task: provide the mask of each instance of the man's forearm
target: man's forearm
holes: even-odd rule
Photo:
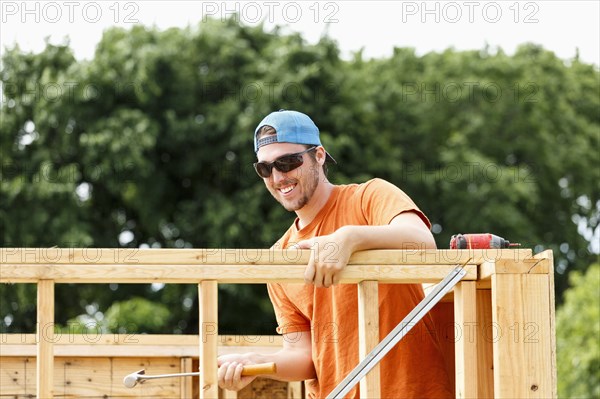
[[[263,363],[274,362],[277,366],[277,370],[276,374],[264,376],[273,379],[283,381],[302,381],[316,378],[314,366],[311,356],[303,351],[284,348],[277,352],[272,354],[255,354],[250,358],[256,363]]]
[[[429,230],[414,223],[404,223],[403,222],[380,226],[344,226],[336,232],[345,236],[345,242],[352,248],[351,252],[373,249],[436,249],[435,241]],[[414,213],[414,218],[419,218]]]

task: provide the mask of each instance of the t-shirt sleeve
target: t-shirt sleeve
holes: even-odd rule
[[[431,228],[431,224],[427,217],[417,206],[411,198],[398,187],[382,179],[373,179],[365,184],[361,198],[361,208],[363,215],[370,225],[386,225],[390,223],[394,217],[404,212],[414,212],[421,218],[428,228]]]
[[[277,283],[269,283],[267,286],[269,296],[274,308],[276,319],[278,325],[276,330],[278,334],[285,334],[296,333],[304,331],[310,331],[310,321],[306,319],[294,304],[288,298],[282,285]]]

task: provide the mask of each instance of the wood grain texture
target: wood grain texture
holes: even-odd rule
[[[492,324],[492,310],[491,289],[478,289],[476,294],[477,298],[477,362],[478,366],[477,383],[477,397],[483,399],[494,398],[494,383],[493,348],[492,344],[495,330]]]
[[[379,306],[378,281],[364,281],[358,284],[358,321],[359,343],[359,358],[361,362],[367,355],[379,342]],[[360,382],[360,398],[380,398],[380,368],[377,364]]]
[[[552,398],[558,398],[557,383],[557,370],[556,347],[556,339],[555,302],[554,268],[553,252],[551,250],[547,250],[533,256],[536,258],[541,259],[547,263],[549,286],[549,299],[550,321],[550,347],[551,353],[552,377]]]
[[[134,371],[146,368],[147,374],[163,374],[179,372],[180,359],[174,358],[142,358],[134,359],[112,358],[96,358],[76,357],[74,358],[54,358],[54,367],[53,390],[55,398],[83,398],[87,397],[102,398],[169,398],[180,397],[180,381],[176,379],[169,379],[150,381],[140,384],[133,388],[126,388],[123,384],[123,378]],[[36,396],[36,382],[37,374],[35,364],[35,358],[21,357],[0,357],[0,377],[1,397],[31,398]]]
[[[53,351],[54,335],[54,281],[50,280],[40,280],[37,285],[37,320],[36,333],[37,349],[36,353],[37,389],[37,398],[53,398],[54,378],[54,355]]]
[[[218,352],[218,285],[216,281],[202,281],[199,285],[199,307],[200,355],[200,399],[218,399],[218,394],[217,360]]]
[[[207,280],[213,280],[223,283],[266,283],[271,282],[304,283],[305,265],[287,265],[283,264],[263,265],[168,265],[143,264],[135,265],[114,265],[64,264],[49,265],[29,264],[1,264],[0,269],[0,283],[34,283],[41,279],[51,279],[58,283],[176,283],[182,284]],[[349,265],[342,271],[340,282],[346,284],[369,280],[392,283],[410,283],[439,282],[454,269],[456,265],[412,264],[410,265]],[[462,280],[475,280],[477,276],[477,266],[473,263],[464,267],[468,274]]]
[[[199,335],[164,335],[142,334],[116,334],[94,335],[87,336],[83,334],[54,334],[54,355],[64,357],[162,357],[199,357]],[[274,353],[282,347],[283,340],[281,336],[242,335],[238,336],[226,335],[218,337],[218,355],[233,353],[245,353],[253,351],[258,351],[262,353]],[[1,356],[8,357],[37,356],[36,334],[0,334]]]
[[[492,274],[549,274],[548,263],[543,259],[539,259],[534,257],[530,257],[516,262],[510,259],[485,260],[480,266],[479,275],[478,280],[486,280],[490,278]]]
[[[194,379],[198,379],[198,377],[193,377],[183,377],[179,378],[180,382],[180,395],[181,399],[193,399],[193,385]],[[180,357],[180,371],[178,372],[185,373],[194,372],[193,367],[193,362],[191,357]]]
[[[477,358],[477,338],[476,283],[472,281],[461,281],[454,288],[454,310],[456,327],[455,348],[455,373],[456,383],[455,390],[457,398],[477,398],[477,383],[478,379]]]
[[[0,264],[35,264],[56,265],[61,264],[84,265],[139,265],[144,264],[167,265],[268,265],[272,264],[293,265],[304,265],[309,262],[310,250],[282,249],[149,249],[127,248],[123,249],[107,248],[0,248]],[[470,260],[476,265],[488,261],[506,259],[516,263],[533,257],[530,249],[479,249],[477,250],[372,250],[355,252],[349,260],[349,264],[379,265],[384,264],[445,264],[449,265],[462,264]]]
[[[553,378],[551,346],[551,331],[549,301],[550,284],[548,275],[538,274],[493,274],[492,279],[492,304],[493,324],[499,328],[493,343],[494,359],[494,393],[496,398],[553,398]]]

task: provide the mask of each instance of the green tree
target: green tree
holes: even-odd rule
[[[565,303],[556,311],[558,392],[560,398],[596,398],[600,396],[600,264],[595,264],[590,266],[585,274],[578,272],[571,273],[569,278],[572,285],[565,293]]]
[[[557,266],[557,299],[566,287],[566,276],[573,270],[584,270],[594,257],[579,229],[598,230],[600,204],[598,155],[600,121],[599,68],[575,60],[565,61],[538,46],[524,45],[512,57],[500,51],[447,51],[419,56],[411,49],[396,49],[391,57],[365,60],[359,52],[347,61],[341,58],[337,44],[327,37],[308,45],[300,35],[243,26],[231,19],[223,22],[210,20],[195,27],[163,30],[139,26],[127,30],[115,27],[105,32],[91,61],[76,61],[68,45],[49,45],[39,54],[25,53],[16,47],[3,52],[0,78],[3,84],[0,135],[0,237],[2,246],[35,247],[268,248],[290,224],[294,218],[275,202],[253,172],[252,130],[266,113],[280,108],[297,109],[310,114],[321,128],[323,141],[339,163],[329,174],[334,183],[364,181],[374,175],[391,180],[412,196],[432,220],[438,247],[446,249],[451,233],[489,231],[535,249],[553,248]],[[169,332],[197,333],[197,285],[64,285],[56,287],[57,321],[63,325],[81,315],[97,318],[94,313],[107,313],[110,305],[141,297],[169,308],[165,327]],[[220,332],[273,333],[274,317],[263,285],[220,286]],[[35,285],[1,285],[0,290],[0,331],[33,331]]]

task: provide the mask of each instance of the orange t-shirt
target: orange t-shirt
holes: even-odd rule
[[[357,284],[342,284],[327,288],[316,288],[312,285],[298,284],[268,284],[269,295],[273,304],[278,324],[277,332],[281,334],[301,334],[307,331],[312,331],[312,356],[318,381],[306,385],[315,398],[325,398],[359,362]],[[344,225],[387,225],[398,214],[408,211],[417,213],[430,228],[429,221],[408,196],[397,187],[381,179],[374,179],[362,184],[335,186],[328,201],[311,223],[298,231],[296,221],[274,246],[286,248],[301,240],[331,234]],[[386,356],[380,363],[381,397],[393,399],[408,398],[453,398],[448,376],[431,317],[427,314]],[[425,297],[420,284],[379,284],[380,341]],[[359,398],[358,384],[346,398]]]

